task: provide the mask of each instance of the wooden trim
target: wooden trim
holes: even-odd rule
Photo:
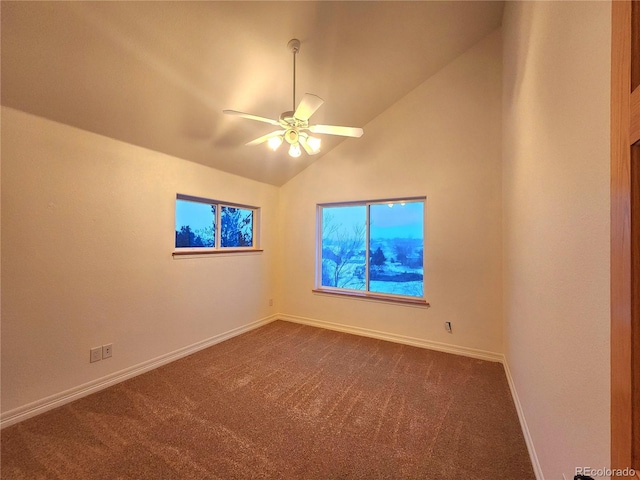
[[[632,93],[630,97],[630,144],[634,144],[640,141],[640,87],[637,87]]]
[[[640,0],[621,0],[612,3],[612,66],[611,89],[611,468],[616,469],[632,468],[640,472],[640,142],[640,76]]]
[[[635,59],[631,64],[631,91],[637,89],[640,84],[640,61],[636,60],[640,58],[640,1],[634,0],[631,3],[630,36],[631,34],[631,59]]]
[[[631,188],[631,321],[631,403],[632,437],[631,467],[640,470],[640,328],[639,324],[640,316],[640,145],[631,147],[630,158]]]
[[[395,297],[383,295],[378,295],[367,292],[339,291],[335,290],[313,289],[312,293],[331,295],[378,301],[426,307],[430,307],[430,305],[425,299],[417,299],[402,297]]]
[[[632,399],[632,439],[631,466],[636,470],[636,474],[640,479],[640,0],[632,0],[631,5],[631,80],[630,113],[630,143],[635,145],[631,147],[630,156],[631,186],[631,276],[632,286],[631,295],[632,299],[631,312],[631,336],[632,347],[631,351]]]
[[[611,468],[626,468],[631,466],[632,458],[632,426],[631,329],[631,241],[630,170],[630,146],[629,139],[630,123],[629,98],[631,90],[631,2],[626,0],[612,2],[611,131],[611,324]]]
[[[196,256],[201,255],[222,254],[253,253],[259,252],[263,252],[263,249],[217,249],[215,250],[207,250],[197,251],[193,250],[185,251],[175,251],[171,254],[174,256]]]

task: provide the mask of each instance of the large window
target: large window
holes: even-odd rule
[[[424,240],[425,198],[384,201],[318,205],[318,245],[317,286],[318,290],[383,296],[424,299]]]
[[[175,233],[175,249],[211,249],[215,250],[244,249],[256,249],[256,238],[257,208],[237,205],[178,194],[176,200]]]

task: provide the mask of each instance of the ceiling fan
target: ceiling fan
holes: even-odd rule
[[[306,131],[316,134],[326,134],[358,138],[364,134],[363,128],[328,125],[309,124],[309,119],[324,102],[320,97],[306,92],[296,109],[295,105],[296,93],[295,87],[296,73],[296,56],[300,49],[300,41],[292,38],[287,45],[293,54],[293,110],[283,112],[278,120],[271,119],[233,110],[223,110],[223,114],[234,115],[280,127],[280,129],[250,141],[245,145],[256,145],[266,142],[275,152],[285,140],[289,145],[289,155],[295,158],[301,155],[301,147],[310,155],[317,154],[320,150],[321,139],[310,135]]]

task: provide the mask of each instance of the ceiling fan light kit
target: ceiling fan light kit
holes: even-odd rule
[[[283,128],[250,141],[245,145],[256,145],[266,142],[271,149],[275,151],[286,141],[289,145],[289,156],[296,158],[301,156],[301,146],[309,156],[319,153],[321,145],[321,138],[309,135],[307,131],[316,134],[326,134],[359,138],[363,133],[363,128],[326,125],[309,125],[309,119],[324,102],[320,97],[308,93],[304,95],[296,109],[295,104],[296,92],[295,88],[296,78],[296,56],[300,50],[300,41],[292,38],[287,45],[293,56],[293,110],[283,112],[278,120],[268,118],[233,110],[223,110],[224,114],[233,115],[270,124]]]
[[[274,136],[268,139],[268,144],[270,148],[274,151],[276,151],[280,146],[283,142],[283,138],[280,136]]]

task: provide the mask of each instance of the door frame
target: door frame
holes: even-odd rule
[[[640,479],[640,362],[640,172],[640,58],[640,0],[612,0],[611,139],[611,317],[611,469],[633,468]]]

